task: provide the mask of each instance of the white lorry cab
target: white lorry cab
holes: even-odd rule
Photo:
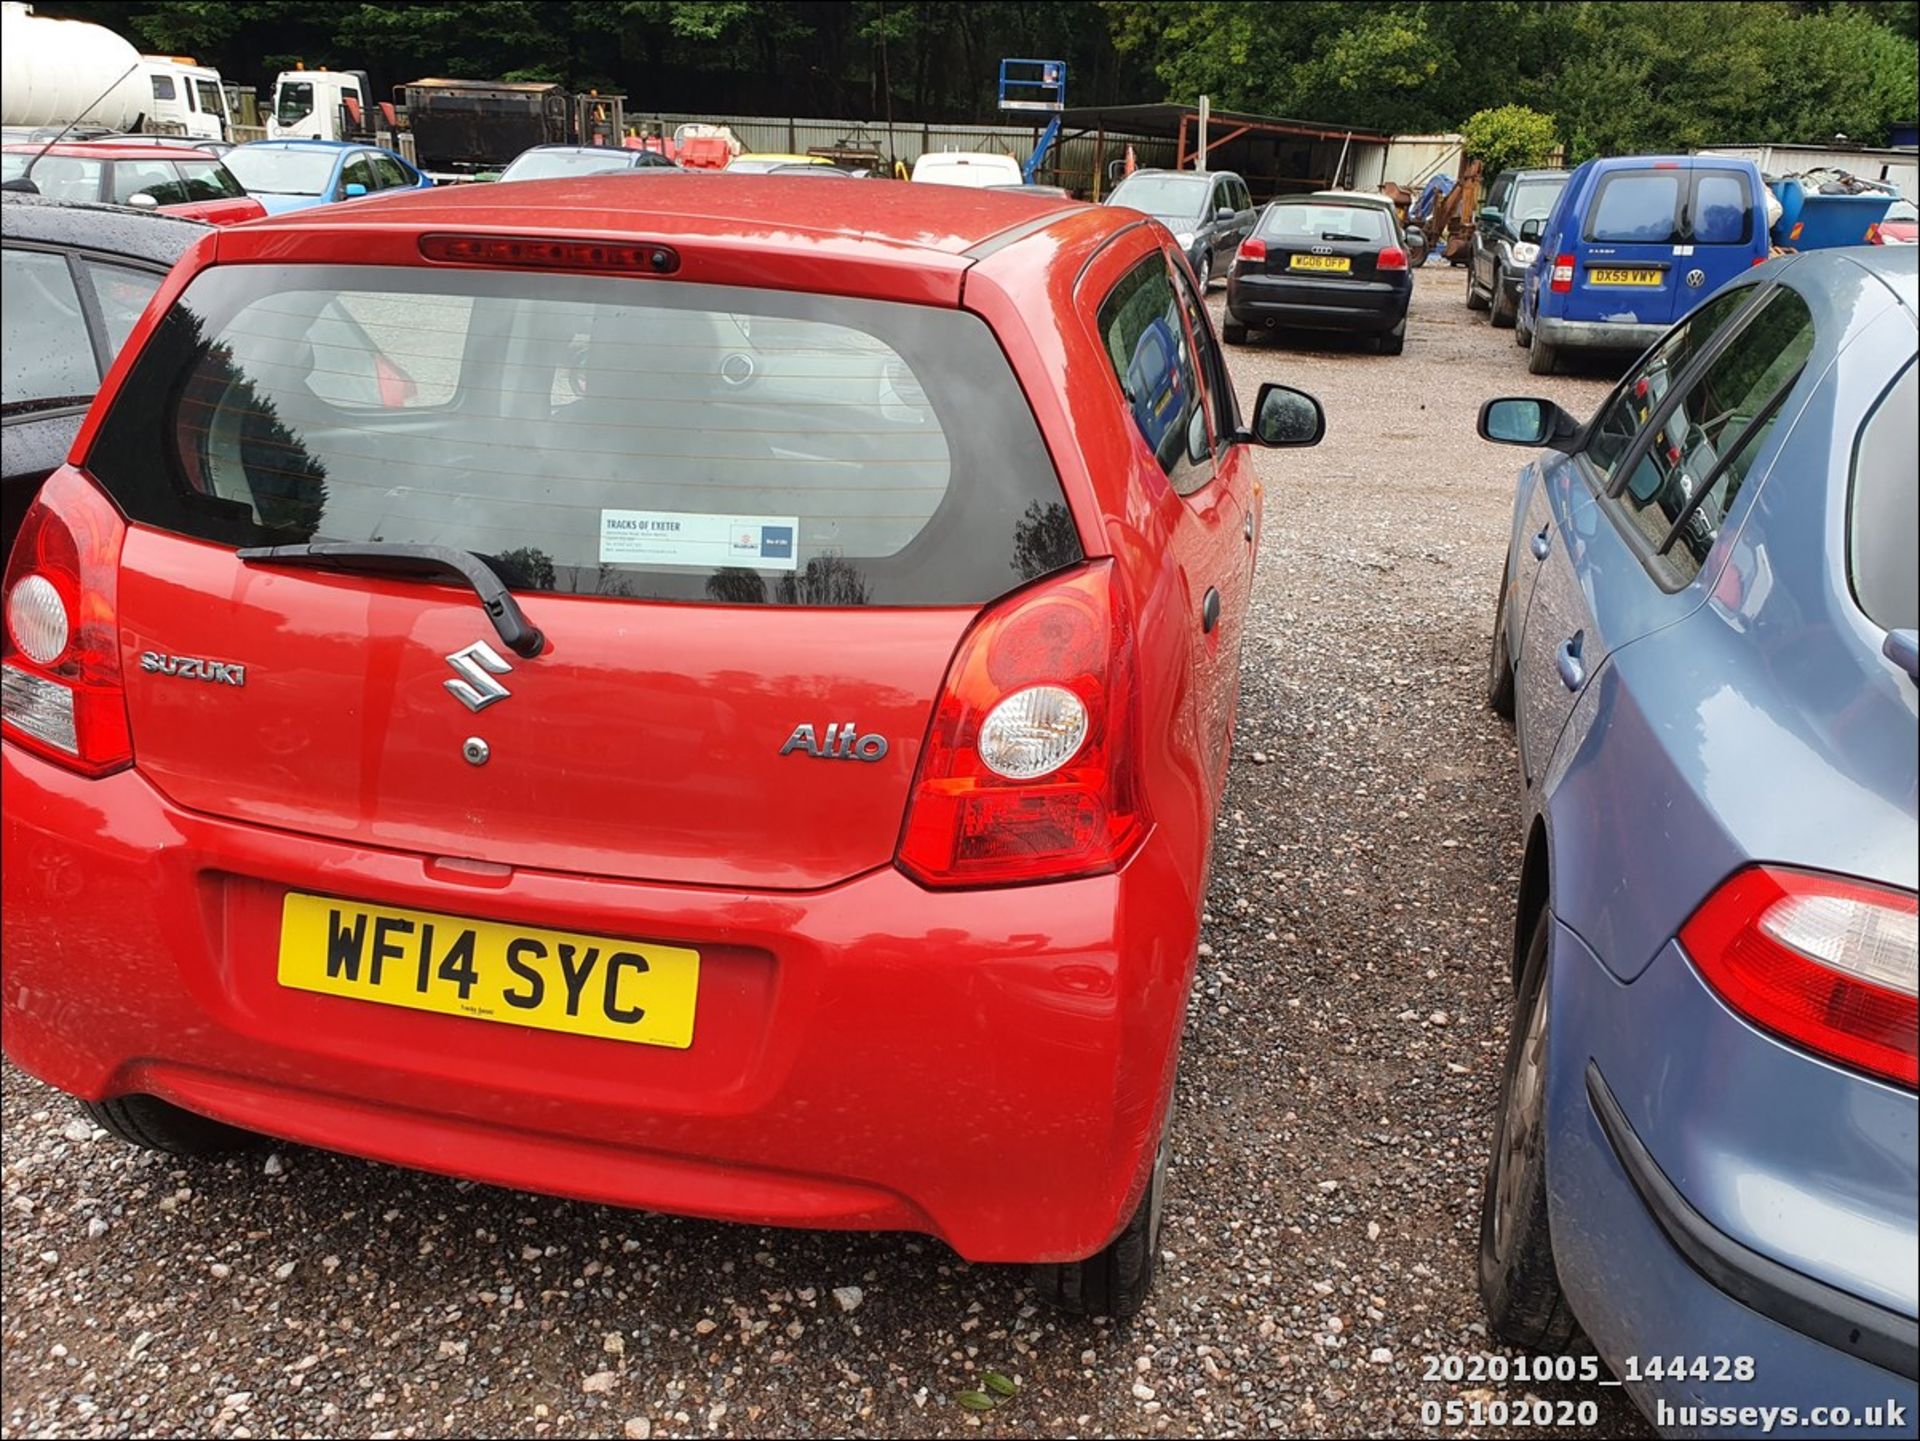
[[[201,139],[232,140],[232,124],[227,94],[218,70],[199,65],[190,57],[142,55],[142,66],[148,81],[151,97],[145,128],[151,134],[175,133]]]
[[[280,72],[275,81],[272,107],[265,123],[268,139],[308,139],[345,140],[363,138],[370,131],[372,91],[368,75],[363,71],[343,72],[298,69]]]

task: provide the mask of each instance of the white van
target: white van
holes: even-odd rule
[[[1009,155],[981,152],[940,152],[921,155],[914,163],[911,174],[912,181],[973,188],[1022,185],[1024,178],[1019,163]]]
[[[146,55],[141,58],[152,96],[145,128],[151,133],[175,133],[201,139],[231,140],[231,118],[227,96],[218,70],[200,66],[183,57]]]

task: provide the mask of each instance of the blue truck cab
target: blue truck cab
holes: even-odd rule
[[[1707,296],[1771,255],[1764,181],[1751,161],[1715,156],[1641,156],[1593,159],[1576,168],[1540,230],[1537,254],[1525,276],[1515,338],[1531,350],[1529,370],[1551,375],[1562,353],[1575,350],[1640,352]]]

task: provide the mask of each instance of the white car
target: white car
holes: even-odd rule
[[[1023,184],[1023,177],[1019,163],[1009,155],[981,152],[940,152],[921,155],[914,163],[911,174],[912,181],[973,188],[984,188]]]

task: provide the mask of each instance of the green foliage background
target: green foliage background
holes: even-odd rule
[[[810,0],[471,0],[467,3],[348,3],[336,0],[41,0],[38,13],[92,19],[121,31],[146,50],[196,54],[233,79],[263,87],[292,62],[369,68],[379,89],[426,74],[552,79],[622,91],[635,109],[943,120],[992,120],[997,63],[1004,55],[1068,60],[1072,103],[1127,103],[1212,95],[1213,105],[1404,132],[1452,130],[1477,111],[1518,103],[1553,116],[1570,158],[1744,140],[1823,141],[1838,133],[1872,144],[1920,112],[1915,0],[1476,0],[1475,4],[1422,0]]]

